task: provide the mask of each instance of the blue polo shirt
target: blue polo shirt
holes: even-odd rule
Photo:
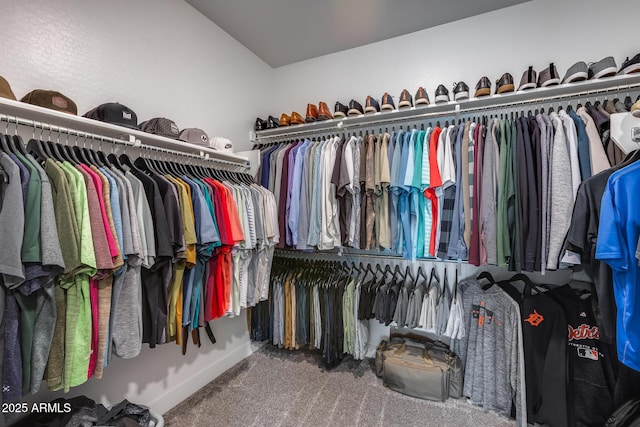
[[[602,199],[596,253],[596,258],[606,262],[613,269],[614,292],[617,309],[617,324],[616,339],[619,361],[635,370],[640,371],[640,295],[640,268],[635,258],[636,245],[640,236],[640,204],[638,192],[640,185],[640,161],[611,174]]]

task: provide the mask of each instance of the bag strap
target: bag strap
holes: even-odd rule
[[[427,347],[423,348],[423,353],[422,355],[424,362],[433,367],[434,363],[431,357],[429,356],[427,348],[425,348]],[[395,355],[400,355],[406,352],[407,343],[402,343],[394,352]]]

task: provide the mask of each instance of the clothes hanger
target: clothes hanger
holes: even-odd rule
[[[15,150],[24,156],[26,156],[27,153],[25,149],[25,146],[21,137],[17,132],[18,132],[18,124],[16,123],[14,131],[14,134],[11,139],[12,140],[12,144]]]
[[[404,277],[405,275],[405,280],[408,276],[410,278],[412,282],[415,282],[415,278],[412,273],[410,268],[408,264],[406,267]]]
[[[397,280],[398,276],[402,277],[402,273],[399,267],[399,265],[396,265],[394,269],[393,275],[392,278]]]
[[[0,149],[4,152],[8,154],[11,153],[13,153],[13,151],[9,146],[4,134],[0,134]]]
[[[81,163],[77,157],[69,144],[69,134],[67,131],[65,139],[65,143],[61,145],[61,149],[65,155],[74,166],[76,166],[80,164]]]
[[[48,137],[46,141],[43,141],[45,147],[49,148],[49,152],[55,160],[62,162],[64,160],[58,149],[58,147],[54,145],[50,138],[51,138],[51,129],[49,129],[49,132]]]
[[[16,154],[16,150],[14,146],[13,145],[12,141],[8,134],[8,130],[9,122],[7,119],[6,125],[5,132],[4,134],[0,134],[0,146],[5,153],[10,154]]]
[[[481,281],[479,280],[485,279],[489,281],[489,284],[482,287],[483,291],[489,289],[492,285],[496,283],[496,282],[492,275],[487,271],[482,271],[476,278],[476,280]]]
[[[535,289],[539,293],[543,293],[549,290],[548,286],[540,284],[540,285],[533,282],[529,277],[522,273],[518,273],[511,277],[507,282],[511,283],[517,281],[522,281],[525,285],[525,295],[531,295],[531,289]],[[528,291],[526,290],[528,287]]]
[[[108,162],[114,167],[124,173],[125,171],[116,154],[113,153],[113,150],[107,157]]]

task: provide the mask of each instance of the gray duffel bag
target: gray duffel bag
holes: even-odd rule
[[[460,398],[462,394],[462,369],[460,359],[443,343],[420,337],[416,339],[412,335],[412,339],[406,339],[402,337],[393,337],[390,343],[383,341],[378,347],[376,358],[376,373],[383,378],[384,385],[391,389],[412,396],[429,400],[444,401],[449,397]]]

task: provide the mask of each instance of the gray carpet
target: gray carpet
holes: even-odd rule
[[[267,345],[226,372],[164,415],[165,425],[186,427],[193,426],[415,426],[428,427],[501,427],[514,426],[514,422],[459,400],[451,399],[443,403],[430,402],[402,395],[384,387],[381,380],[375,376],[371,359],[360,362],[350,358],[331,370],[323,368],[319,354],[307,351],[291,352]]]

